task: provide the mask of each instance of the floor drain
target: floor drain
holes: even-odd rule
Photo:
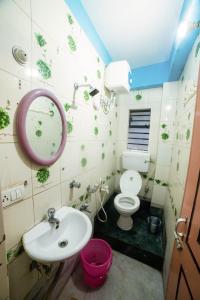
[[[62,248],[66,247],[68,245],[68,241],[66,240],[62,241],[61,240],[58,244],[59,247]]]

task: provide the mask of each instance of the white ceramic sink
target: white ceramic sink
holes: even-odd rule
[[[24,248],[28,255],[33,259],[39,262],[48,263],[62,261],[76,254],[86,245],[90,238],[92,233],[92,225],[88,217],[82,212],[73,208],[69,207],[63,207],[55,212],[55,216],[60,222],[57,230],[55,224],[50,224],[47,220],[43,221],[24,234],[23,238],[23,242]],[[62,244],[59,244],[63,242],[68,244],[61,248]]]

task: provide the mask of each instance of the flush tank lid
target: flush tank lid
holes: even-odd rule
[[[140,175],[137,171],[131,170],[126,170],[122,175],[120,179],[120,188],[122,193],[129,193],[133,195],[137,195],[139,192],[142,186],[142,180]]]

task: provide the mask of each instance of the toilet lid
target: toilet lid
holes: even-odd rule
[[[124,172],[120,179],[120,188],[122,193],[128,193],[133,195],[137,195],[139,192],[142,186],[142,179],[140,175],[137,171],[132,170],[128,170]]]

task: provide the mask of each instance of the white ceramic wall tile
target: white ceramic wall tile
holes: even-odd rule
[[[179,90],[179,82],[177,81],[173,82],[168,82],[164,83],[163,90],[163,100],[164,104],[166,102],[170,102],[172,100],[177,98]]]
[[[67,180],[69,181],[63,181],[61,184],[61,194],[62,206],[72,206],[74,199],[74,189],[71,189],[69,185],[71,184],[69,183],[73,181],[71,180]],[[79,181],[79,178],[78,179]]]
[[[0,244],[0,273],[1,291],[0,296],[2,300],[7,299],[9,299],[9,285],[7,273],[7,266],[5,250],[5,242]]]
[[[53,0],[50,2],[47,0],[43,0],[42,2],[38,0],[31,0],[32,15],[33,21],[49,34],[50,36],[55,37],[56,37],[59,42],[60,40],[60,43],[64,44],[64,37],[63,33],[65,33],[65,28],[68,23],[67,22],[67,7],[63,0]],[[45,16],[44,14],[45,11]]]
[[[159,207],[163,207],[165,202],[166,196],[167,190],[166,192],[166,187],[165,187],[158,185],[154,185],[152,197],[151,204],[153,206]]]
[[[32,177],[33,191],[33,195],[34,195],[41,192],[46,190],[60,183],[61,182],[60,175],[60,160],[59,160],[49,167],[39,167],[36,165],[32,164]],[[45,182],[41,182],[40,178],[39,180],[40,174],[40,170],[44,170],[42,169],[48,170],[48,178]]]
[[[22,98],[30,89],[30,82],[23,80],[4,71],[0,70],[0,80],[1,84],[0,95],[0,107],[4,109],[7,113],[9,117],[9,125],[0,131],[0,143],[3,142],[12,142],[17,140],[16,130],[15,126],[15,122],[16,112],[18,104]]]
[[[172,145],[167,143],[159,143],[157,158],[157,163],[161,165],[168,165],[166,166],[170,165],[171,159],[171,153]]]
[[[6,235],[6,246],[7,250],[16,245],[21,239],[23,234],[27,231],[34,225],[34,221],[33,204],[32,198],[29,198],[5,209],[4,210],[5,233]]]
[[[14,300],[24,299],[27,294],[36,283],[38,279],[38,272],[34,269],[31,273],[30,271],[30,267],[31,259],[27,256],[25,252],[24,253],[16,258],[8,267],[9,280],[10,288],[10,298]]]
[[[168,165],[163,165],[162,163],[160,166],[158,162],[157,165],[156,171],[155,175],[155,178],[161,179],[160,180],[165,182],[168,183],[169,173],[170,166]]]
[[[55,207],[53,208],[57,209],[61,207],[61,192],[60,185],[57,185],[57,186],[50,188],[47,190],[34,196],[33,199],[34,204],[35,222],[36,224],[40,222],[47,213],[48,208]]]
[[[31,0],[13,0],[17,5],[20,9],[22,9],[24,13],[26,13],[30,18],[31,16]]]
[[[51,85],[53,85],[55,77],[55,72],[57,64],[57,57],[58,55],[56,46],[55,42],[51,39],[49,35],[48,35],[37,26],[34,24],[32,24],[32,67],[31,71],[32,75],[32,80],[40,80],[47,83]]]
[[[22,77],[26,79],[30,79],[31,55],[31,21],[25,13],[12,1],[1,1],[0,6],[0,33],[2,41],[0,53],[1,56],[0,67],[1,68],[17,76]],[[27,56],[27,63],[23,66],[19,65],[14,59],[12,54],[12,50],[13,46],[17,46],[21,48],[26,52]],[[11,22],[12,19],[15,22]]]
[[[81,159],[79,156],[79,147],[80,147],[79,143],[72,142],[68,142],[66,145],[66,146],[61,157],[61,181],[64,181],[72,178],[79,174],[80,174],[81,166],[80,167]]]
[[[161,123],[169,122],[172,123],[174,122],[176,110],[176,98],[168,101],[164,101],[166,102],[162,104],[161,119]]]
[[[25,157],[21,151],[19,144],[15,143],[3,143],[0,147],[0,151],[1,171],[0,176],[1,188],[3,189],[7,189],[7,188],[12,186],[24,184],[25,186],[25,198],[29,198],[32,194],[32,190],[31,171],[30,167],[31,167],[30,163],[26,157]]]

